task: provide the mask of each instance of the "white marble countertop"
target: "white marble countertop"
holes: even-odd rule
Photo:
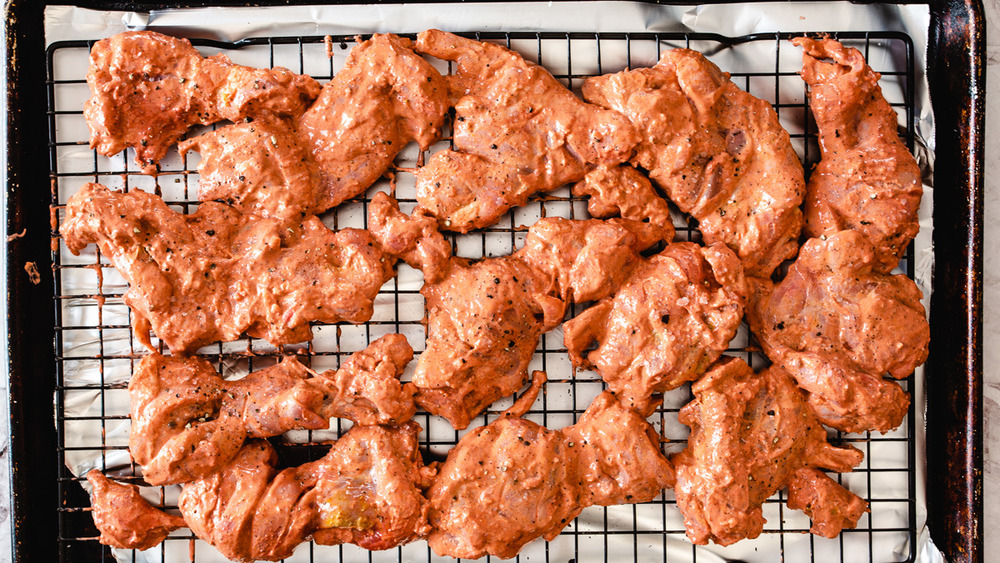
[[[1000,0],[984,0],[987,16],[987,41],[988,45],[986,134],[986,182],[984,248],[984,296],[985,306],[984,329],[984,429],[985,516],[984,520],[985,542],[985,554],[1000,554],[1000,524],[1000,367],[1000,302],[1000,252],[994,252],[993,248],[1000,248],[1000,222],[996,219],[1000,213],[1000,132],[1000,88]],[[9,453],[7,437],[7,416],[0,416],[0,561],[7,561],[11,558],[9,503]],[[7,378],[0,378],[0,404],[6,404]],[[983,560],[997,560],[987,556]]]

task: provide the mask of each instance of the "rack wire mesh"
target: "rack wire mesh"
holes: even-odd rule
[[[59,543],[62,561],[70,561],[74,546],[97,543],[86,496],[79,493],[83,474],[92,466],[124,481],[143,484],[127,452],[128,410],[127,382],[136,364],[146,352],[131,330],[132,315],[121,299],[127,284],[92,245],[78,257],[68,252],[58,233],[66,200],[86,181],[126,190],[141,189],[161,194],[172,208],[187,213],[197,208],[197,155],[168,155],[156,177],[140,174],[128,153],[105,158],[90,149],[82,107],[89,94],[85,76],[92,41],[52,43],[47,52],[48,111],[55,283],[56,421],[58,440]],[[552,542],[536,541],[523,550],[517,561],[665,560],[718,561],[718,555],[756,561],[914,561],[916,548],[915,431],[913,405],[902,427],[884,435],[831,433],[834,442],[853,444],[865,453],[864,463],[852,473],[835,477],[870,503],[871,513],[835,540],[808,535],[809,518],[784,506],[784,492],[764,503],[765,530],[761,537],[730,548],[694,548],[684,538],[683,521],[670,490],[646,504],[588,508]],[[734,38],[695,33],[481,33],[466,35],[506,45],[543,66],[576,93],[585,77],[655,64],[662,50],[684,46],[703,52],[732,76],[736,85],[772,103],[807,169],[819,159],[805,85],[799,78],[801,52],[788,44],[791,34],[771,33]],[[398,277],[381,288],[372,321],[362,324],[313,325],[314,341],[279,350],[253,337],[200,349],[229,378],[275,363],[282,353],[295,353],[315,370],[329,369],[379,336],[395,331],[406,335],[419,355],[426,337],[419,273],[401,264]],[[526,417],[553,429],[573,424],[604,386],[594,372],[572,370],[558,328],[542,337],[530,369],[546,369],[551,381]],[[205,55],[223,51],[237,63],[255,66],[284,66],[324,82],[342,66],[354,36],[333,36],[333,56],[327,59],[325,37],[276,37],[245,40],[235,44],[193,41]],[[910,37],[896,32],[835,33],[833,37],[862,50],[872,67],[882,74],[882,90],[900,117],[901,134],[912,151],[914,143],[914,61]],[[521,244],[528,226],[542,216],[587,217],[586,204],[563,187],[505,215],[495,226],[465,235],[450,235],[456,254],[472,258],[505,255]],[[396,160],[394,172],[360,196],[322,217],[329,228],[365,227],[366,205],[375,191],[393,188],[405,212],[416,203],[413,171],[432,152],[449,145],[447,138],[423,155],[411,144]],[[324,547],[305,543],[289,561],[439,561],[423,541],[384,552],[368,552],[352,546]],[[215,550],[182,529],[148,552],[102,549],[102,560],[173,561],[222,561]],[[336,438],[349,424],[332,420],[330,431],[289,433],[278,446],[284,462],[294,465],[324,455],[324,441]],[[650,420],[669,441],[662,446],[667,454],[683,448],[688,430],[676,420],[678,411],[691,397],[688,388],[672,392]],[[422,412],[417,417],[424,460],[441,460],[462,435],[443,420]],[[743,325],[727,352],[761,368],[766,362]],[[175,509],[178,487],[142,487],[143,495],[157,505]],[[679,239],[700,240],[694,224],[674,209]],[[470,425],[470,429],[495,419],[512,402],[509,397],[494,404]],[[901,266],[913,276],[912,247]],[[914,375],[901,382],[908,391],[914,389]],[[452,70],[446,62],[434,62],[443,73]],[[758,57],[761,48],[772,57]],[[582,310],[574,304],[569,316]]]

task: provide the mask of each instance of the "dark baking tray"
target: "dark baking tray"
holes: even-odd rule
[[[936,251],[931,309],[931,355],[927,364],[927,496],[931,536],[950,561],[982,562],[982,416],[981,403],[982,147],[985,79],[983,64],[984,24],[981,2],[932,2],[928,77],[937,126],[933,241]],[[42,13],[46,2],[10,0],[6,15],[8,97],[6,182],[8,235],[25,231],[25,236],[8,243],[7,259],[12,499],[14,561],[89,561],[102,557],[86,544],[59,547],[56,512],[47,507],[79,504],[84,491],[64,486],[64,498],[57,498],[58,461],[53,406],[55,360],[53,344],[55,332],[50,216],[49,163],[45,158],[48,138]],[[206,5],[264,5],[268,2],[78,2],[90,8],[139,10]],[[24,270],[27,262],[35,263],[41,276],[34,284]],[[89,513],[77,513],[78,518],[89,519]],[[271,2],[277,4],[318,2]]]

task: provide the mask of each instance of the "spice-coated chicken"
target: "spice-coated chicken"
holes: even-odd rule
[[[846,432],[880,431],[886,432],[899,426],[907,411],[909,397],[897,383],[882,378],[887,374],[897,379],[907,377],[928,358],[929,326],[921,301],[921,292],[913,281],[904,275],[889,275],[878,272],[876,253],[870,241],[857,231],[842,231],[827,238],[807,240],[784,280],[775,285],[768,280],[751,280],[751,298],[747,316],[750,326],[769,358],[789,372],[808,396],[808,400],[823,423]]]
[[[320,85],[310,77],[295,74],[284,68],[256,69],[233,64],[223,53],[204,59],[188,41],[148,31],[123,32],[97,42],[92,49],[87,80],[92,94],[83,111],[91,130],[91,146],[101,154],[110,156],[130,147],[135,149],[137,163],[145,173],[155,173],[157,163],[192,125],[206,125],[223,120],[238,121],[244,118],[268,115],[291,117],[301,115],[320,93]]]
[[[410,141],[416,141],[423,151],[440,138],[442,126],[449,107],[448,87],[443,77],[425,60],[413,51],[411,41],[391,34],[378,34],[358,45],[350,53],[344,66],[323,89],[315,104],[302,115],[298,125],[301,137],[319,167],[322,182],[320,208],[329,209],[364,191],[388,169],[397,153]]]
[[[492,43],[476,41],[436,30],[420,33],[415,47],[419,52],[457,63],[457,73],[446,78],[455,112],[453,141],[454,149],[438,152],[417,172],[417,197],[419,205],[437,218],[444,228],[464,232],[492,224],[511,207],[523,205],[532,194],[549,191],[579,180],[596,165],[615,165],[628,159],[638,139],[635,129],[624,116],[580,100],[545,69],[524,59],[514,51]]]
[[[674,483],[674,470],[658,448],[659,437],[649,423],[605,391],[594,401],[576,424],[560,431],[552,431],[525,419],[505,416],[464,436],[449,454],[427,494],[431,504],[429,545],[438,555],[475,559],[488,554],[506,559],[514,556],[527,543],[541,536],[551,540],[587,506],[647,502]]]
[[[97,184],[87,184],[68,201],[65,220],[59,229],[70,252],[79,253],[88,243],[95,243],[130,284],[124,298],[135,314],[137,334],[147,340],[150,328],[174,353],[187,353],[215,340],[232,341],[244,333],[279,345],[311,340],[310,322],[363,322],[371,317],[378,289],[393,275],[392,264],[366,229],[328,230],[316,216],[307,216],[300,225],[290,226],[274,219],[245,215],[222,203],[206,202],[188,216],[169,209],[160,197],[141,191],[113,192]]]
[[[322,190],[319,169],[290,121],[276,118],[259,118],[254,120],[230,125],[180,142],[177,147],[182,155],[192,150],[201,154],[198,166],[198,196],[201,201],[222,201],[244,213],[286,219],[295,225],[306,216],[324,211],[320,204]]]
[[[244,211],[291,218],[323,212],[363,192],[388,170],[397,154],[414,139],[424,151],[440,138],[443,121],[449,107],[447,84],[432,66],[412,50],[412,41],[390,34],[377,34],[353,48],[343,67],[323,89],[315,103],[297,119],[256,119],[233,125],[184,141],[178,146],[182,154],[193,149],[201,154],[199,194],[200,200],[224,199]]]
[[[735,335],[741,321],[747,297],[747,288],[739,259],[723,243],[705,248],[687,241],[667,245],[662,252],[640,262],[614,293],[564,324],[564,343],[575,366],[595,367],[608,386],[626,404],[644,414],[650,415],[662,393],[701,376],[722,353]],[[595,342],[597,347],[587,353]]]
[[[434,221],[417,210],[412,218],[401,213],[394,199],[379,193],[370,204],[370,225],[374,236],[388,253],[400,256],[425,273],[425,284],[421,291],[426,301],[429,335],[424,352],[420,356],[412,382],[418,387],[416,402],[428,411],[445,417],[457,428],[463,428],[490,403],[521,388],[528,380],[527,367],[541,333],[552,329],[563,320],[567,303],[600,299],[614,290],[639,260],[638,252],[656,243],[661,230],[644,223],[619,219],[575,221],[554,218],[541,220],[530,228],[524,247],[512,255],[475,262],[452,256],[447,243],[434,227]]]
[[[583,180],[572,186],[573,195],[579,197],[589,194],[588,211],[592,217],[601,218],[621,217],[628,219],[647,222],[651,225],[662,229],[661,239],[668,242],[673,239],[674,231],[669,206],[666,200],[658,195],[650,182],[641,172],[628,164],[610,167],[601,166],[586,175]]]
[[[335,442],[329,452],[319,460],[278,471],[275,451],[265,440],[247,442],[232,463],[220,472],[183,486],[178,506],[188,525],[197,536],[212,544],[227,558],[240,561],[261,560],[276,561],[290,556],[297,545],[310,539],[321,546],[352,543],[371,550],[389,549],[425,536],[430,531],[427,521],[429,503],[422,493],[430,484],[435,470],[424,466],[417,448],[418,425],[412,421],[400,427],[356,426]]]
[[[806,467],[797,470],[789,483],[787,507],[805,512],[812,519],[811,533],[828,538],[833,538],[840,534],[843,529],[853,529],[862,515],[870,511],[868,503],[844,487],[816,468]]]
[[[863,460],[862,452],[852,447],[838,448],[828,444],[826,431],[811,410],[790,376],[777,365],[757,374],[742,359],[726,358],[716,363],[692,388],[695,399],[680,410],[679,421],[691,427],[687,448],[671,458],[677,473],[676,493],[678,506],[683,514],[688,537],[696,544],[706,544],[710,539],[721,545],[728,545],[745,538],[756,538],[763,529],[762,503],[779,489],[804,482],[799,472],[803,469],[817,467],[846,473]],[[817,528],[822,528],[828,538],[834,528],[853,527],[868,507],[864,501],[831,480],[846,502],[832,506],[826,504],[826,499],[814,505],[809,512]],[[822,512],[844,510],[844,518],[837,523]]]
[[[871,69],[857,49],[845,47],[832,39],[816,39],[794,38],[793,43],[804,48],[802,77],[810,86],[809,101],[819,132],[821,159],[809,178],[805,201],[806,234],[814,238],[848,229],[860,231],[875,247],[875,271],[887,273],[894,268],[919,229],[917,214],[922,194],[921,173],[915,159],[899,137],[897,115],[883,95],[878,83],[880,75]]]
[[[139,493],[138,487],[109,480],[96,468],[87,473],[87,478],[94,489],[91,496],[93,509],[92,514],[94,522],[100,533],[99,543],[119,548],[144,550],[159,544],[174,530],[187,526],[183,518],[169,514],[149,504]]]
[[[378,339],[367,348],[352,355],[339,370],[318,374],[311,372],[293,357],[287,357],[278,364],[252,373],[241,379],[229,381],[222,379],[208,361],[197,357],[185,358],[152,354],[142,359],[129,384],[131,408],[130,454],[142,466],[144,481],[156,485],[187,482],[214,473],[229,463],[248,438],[268,438],[296,429],[315,430],[328,428],[330,418],[346,418],[360,424],[400,424],[410,419],[415,411],[412,387],[399,383],[399,376],[412,358],[412,350],[403,335],[393,334]]]
[[[424,466],[417,448],[418,425],[412,421],[398,427],[355,426],[333,444],[329,452],[319,460],[278,471],[276,450],[265,440],[252,440],[243,445],[233,460],[215,473],[184,485],[178,503],[183,519],[161,512],[140,497],[136,487],[112,482],[94,470],[88,477],[94,485],[93,503],[95,523],[101,532],[101,542],[116,547],[147,549],[162,541],[170,531],[185,526],[218,549],[226,557],[234,561],[277,560],[288,557],[297,545],[310,539],[320,545],[352,543],[371,550],[386,550],[425,536],[431,531],[427,523],[429,503],[423,495],[434,476],[434,468]]]
[[[656,66],[590,78],[582,86],[585,100],[622,112],[632,120],[642,137],[631,163],[643,167],[679,208],[697,219],[706,244],[722,242],[731,247],[743,262],[747,275],[768,276],[783,260],[794,257],[802,224],[801,206],[805,185],[802,166],[771,105],[739,89],[726,74],[699,53],[684,48],[665,52]]]

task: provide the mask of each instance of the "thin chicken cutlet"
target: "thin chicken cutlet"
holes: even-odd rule
[[[368,231],[359,229],[330,230],[315,216],[307,216],[299,226],[290,227],[283,221],[242,214],[230,206],[214,202],[203,203],[193,214],[185,215],[170,209],[160,197],[142,191],[114,192],[98,184],[87,184],[69,200],[60,231],[69,250],[77,254],[94,242],[129,283],[124,299],[135,314],[136,334],[147,343],[150,329],[175,353],[189,353],[210,342],[235,340],[245,333],[279,345],[311,340],[310,322],[365,321],[373,315],[373,303],[380,287],[393,275],[392,265]]]
[[[453,149],[435,153],[427,164],[417,172],[417,199],[420,206],[437,219],[444,229],[465,232],[493,224],[511,207],[524,205],[532,194],[553,190],[581,179],[596,166],[618,164],[628,159],[638,139],[635,129],[624,116],[580,100],[541,66],[525,60],[518,53],[496,44],[468,39],[437,30],[430,30],[419,34],[415,49],[419,52],[457,63],[457,73],[447,77],[451,100],[455,107]]]
[[[725,243],[740,257],[747,275],[769,276],[780,263],[796,254],[802,222],[801,206],[805,185],[802,166],[771,105],[739,89],[724,73],[701,54],[687,49],[665,51],[656,66],[590,78],[582,86],[585,100],[627,115],[638,131],[640,139],[631,163],[643,167],[679,208],[695,217],[706,244]]]
[[[256,69],[233,64],[223,53],[204,59],[188,41],[149,31],[135,31],[117,34],[97,42],[92,49],[87,80],[93,95],[84,107],[84,115],[91,129],[90,145],[101,154],[111,156],[129,147],[134,148],[136,162],[145,173],[155,173],[157,163],[176,142],[194,125],[207,125],[223,120],[238,121],[247,117],[269,116],[290,117],[301,115],[320,93],[319,83],[307,76],[295,74],[284,68]]]

